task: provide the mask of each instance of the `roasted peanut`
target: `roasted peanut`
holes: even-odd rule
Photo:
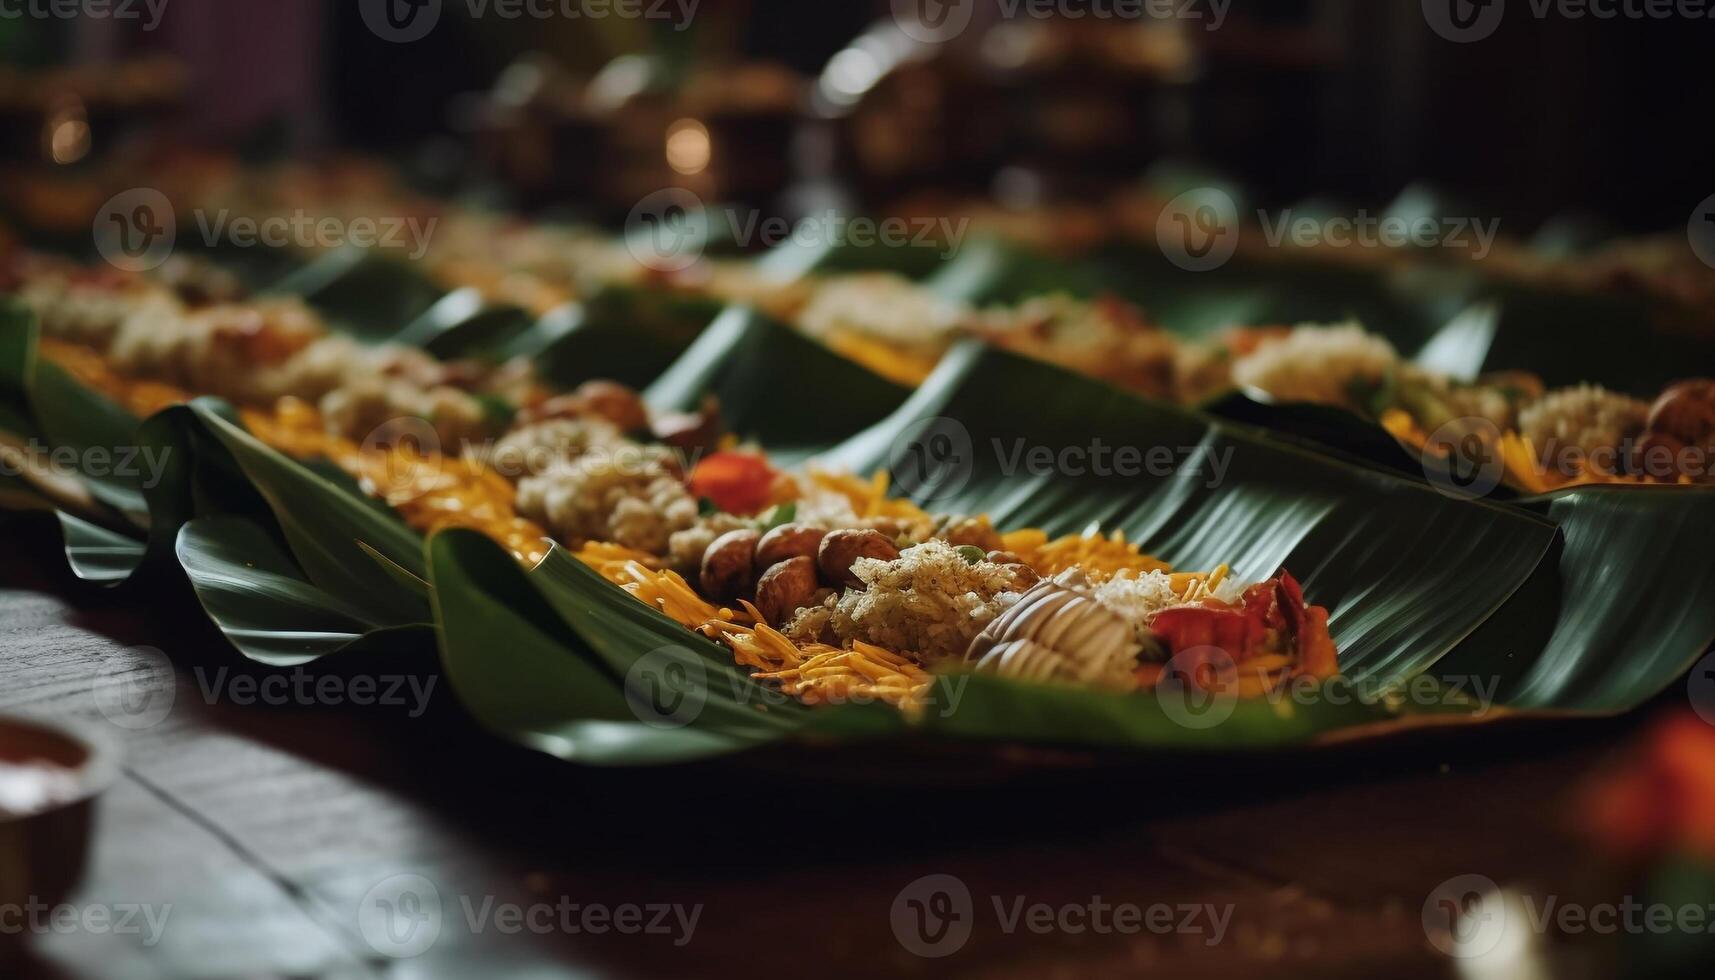
[[[771,625],[781,625],[789,621],[798,610],[814,603],[819,587],[815,562],[807,557],[800,556],[773,565],[758,579],[755,600],[757,608]]]
[[[816,563],[825,579],[834,584],[849,587],[860,587],[863,582],[852,573],[852,566],[859,558],[871,558],[888,561],[900,558],[900,550],[883,534],[874,530],[840,530],[827,534],[820,543]]]
[[[760,536],[758,532],[747,528],[728,532],[715,539],[705,551],[701,568],[700,580],[703,593],[706,597],[718,602],[727,602],[749,594],[753,581],[754,557]]]
[[[1647,424],[1648,431],[1672,436],[1686,446],[1704,446],[1715,442],[1715,381],[1681,381],[1663,391],[1651,408]]]
[[[634,390],[615,382],[598,380],[584,383],[575,390],[574,396],[581,400],[589,413],[603,417],[625,432],[643,431],[649,429],[650,421],[647,409],[639,395]]]
[[[756,567],[766,569],[782,561],[795,557],[816,558],[822,540],[827,533],[825,529],[807,523],[787,523],[774,528],[763,535],[757,547],[755,558]]]

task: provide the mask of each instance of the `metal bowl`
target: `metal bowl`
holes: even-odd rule
[[[62,901],[81,879],[89,852],[95,798],[117,778],[119,751],[113,742],[94,729],[62,722],[0,715],[0,797],[0,907],[20,907],[31,901],[52,905]],[[0,964],[19,951],[22,935],[0,930]]]

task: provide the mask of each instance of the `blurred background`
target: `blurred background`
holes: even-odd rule
[[[1429,3],[1358,0],[1061,1],[1043,18],[1024,0],[914,0],[931,20],[946,7],[972,20],[946,43],[920,42],[901,30],[885,0],[635,0],[642,16],[613,16],[608,0],[535,0],[528,10],[504,0],[153,0],[115,0],[130,16],[32,16],[31,0],[17,0],[0,20],[0,147],[10,174],[40,179],[200,146],[258,162],[356,152],[388,158],[429,189],[480,192],[500,204],[611,219],[625,214],[641,195],[671,184],[779,214],[826,202],[881,213],[908,197],[989,200],[1010,208],[1094,201],[1150,175],[1187,167],[1232,179],[1263,207],[1327,198],[1336,205],[1382,206],[1412,185],[1427,185],[1522,235],[1552,219],[1573,218],[1593,234],[1678,229],[1710,189],[1711,136],[1697,116],[1715,99],[1715,76],[1704,59],[1715,20],[1535,16],[1520,3],[1479,43],[1455,43],[1432,28]],[[411,10],[434,24],[407,44],[370,25],[390,8],[398,23]],[[1485,9],[1447,0],[1456,16]]]

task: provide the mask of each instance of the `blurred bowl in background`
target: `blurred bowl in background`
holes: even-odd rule
[[[57,722],[0,715],[0,907],[22,907],[31,902],[52,906],[62,900],[82,878],[89,852],[95,798],[116,780],[119,769],[119,749],[111,740],[92,730]],[[0,965],[19,950],[24,934],[0,931]]]

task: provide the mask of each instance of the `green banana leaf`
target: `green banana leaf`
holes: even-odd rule
[[[727,428],[766,447],[771,455],[790,465],[823,452],[881,420],[906,400],[907,390],[880,377],[759,312],[738,306],[721,314],[645,392],[646,402],[657,411],[693,411],[710,395],[719,400]]]
[[[422,622],[401,624],[378,614],[368,595],[332,593],[309,582],[283,542],[262,525],[239,517],[201,517],[184,524],[178,535],[178,557],[202,607],[229,640],[251,660],[277,667],[298,667],[335,654],[366,649],[405,648],[427,651],[433,647],[433,628],[426,610]]]
[[[563,759],[590,764],[635,765],[685,761],[732,752],[756,744],[748,737],[677,723],[669,712],[654,716],[645,708],[641,716],[624,694],[624,683],[598,664],[588,652],[565,643],[566,624],[540,596],[514,560],[487,539],[467,532],[449,531],[431,537],[428,549],[444,671],[462,705],[480,722],[502,736]]]
[[[344,247],[310,261],[264,292],[301,297],[346,331],[367,341],[382,341],[392,338],[404,327],[425,314],[447,291],[423,276],[415,265],[355,247]]]
[[[1562,544],[1521,589],[1518,596],[1437,667],[1445,676],[1488,677],[1498,684],[1498,700],[1520,708],[1605,713],[1631,710],[1659,693],[1667,683],[1679,677],[1715,643],[1715,605],[1703,598],[1715,594],[1715,489],[1680,487],[1595,487],[1566,491],[1523,502],[1561,527]]]

